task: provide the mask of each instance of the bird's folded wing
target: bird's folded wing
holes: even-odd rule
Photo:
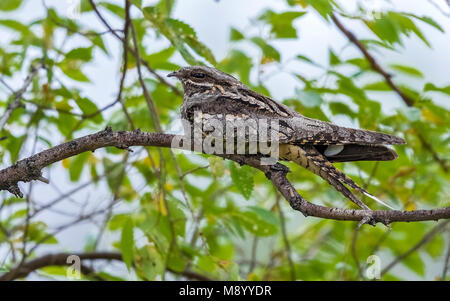
[[[344,145],[348,144],[369,145],[381,145],[404,144],[404,140],[398,137],[391,135],[372,131],[342,127],[337,125],[322,121],[309,118],[303,116],[300,116],[287,119],[289,126],[294,130],[291,139],[292,143],[301,145],[305,144],[320,145]]]

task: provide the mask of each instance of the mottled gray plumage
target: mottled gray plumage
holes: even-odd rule
[[[382,133],[365,130],[342,127],[331,123],[309,118],[270,98],[253,91],[234,77],[216,69],[204,66],[193,66],[183,68],[168,75],[176,77],[181,81],[184,89],[184,99],[181,111],[182,118],[189,120],[192,124],[194,111],[200,111],[207,116],[233,116],[237,118],[276,119],[279,123],[281,133],[279,137],[283,152],[281,153],[282,159],[293,161],[319,175],[350,199],[356,203],[355,198],[342,183],[347,185],[363,193],[369,194],[331,165],[330,162],[367,161],[384,161],[396,159],[397,155],[394,150],[383,145],[404,144],[404,140],[398,137]],[[362,207],[365,205],[357,204]]]

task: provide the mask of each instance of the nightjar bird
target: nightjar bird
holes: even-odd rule
[[[193,66],[182,68],[175,72],[170,73],[168,77],[175,77],[180,80],[184,89],[184,98],[181,110],[181,117],[194,124],[194,112],[201,112],[203,118],[222,118],[226,120],[235,118],[276,120],[278,124],[279,146],[279,159],[287,161],[292,161],[321,177],[350,200],[363,209],[370,209],[352,193],[348,187],[361,193],[390,208],[392,208],[363,189],[347,176],[332,165],[333,162],[365,161],[388,161],[397,158],[396,152],[384,145],[405,144],[404,140],[398,137],[382,133],[372,131],[342,127],[334,124],[306,117],[284,105],[254,91],[232,76],[216,69],[204,66]]]

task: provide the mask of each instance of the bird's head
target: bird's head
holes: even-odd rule
[[[188,67],[184,67],[177,71],[168,74],[169,77],[175,77],[180,80],[186,93],[208,90],[218,86],[225,88],[228,88],[234,86],[239,86],[244,85],[238,80],[230,75],[211,67],[203,66],[190,66]]]

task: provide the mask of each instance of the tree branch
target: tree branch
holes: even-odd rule
[[[177,88],[168,82],[152,68],[150,66],[145,60],[140,57],[139,56],[137,52],[120,36],[115,32],[100,12],[97,7],[93,0],[89,0],[89,2],[95,13],[100,20],[107,28],[113,35],[115,37],[119,40],[125,45],[127,45],[128,51],[131,52],[140,63],[144,65],[148,71],[152,74],[162,83],[170,88],[173,92],[179,96],[183,95],[178,88]]]
[[[435,235],[444,230],[450,221],[448,220],[447,220],[437,225],[424,236],[420,241],[407,251],[396,258],[381,271],[381,275],[385,274],[390,270],[398,263],[402,261],[407,257],[416,251],[421,247],[430,241]]]
[[[123,131],[115,132],[108,126],[105,130],[70,141],[56,146],[19,161],[13,165],[0,171],[0,190],[7,190],[16,195],[22,197],[22,194],[18,186],[18,181],[26,182],[42,179],[41,170],[51,164],[87,151],[95,151],[96,149],[110,146],[127,149],[131,146],[148,146],[181,148],[181,146],[172,146],[172,140],[176,135],[157,133],[146,133],[139,130],[129,132]],[[405,222],[450,219],[450,207],[427,210],[404,211],[396,210],[362,210],[331,208],[313,204],[302,198],[288,180],[286,176],[290,169],[279,163],[272,165],[261,165],[260,157],[256,156],[228,155],[218,155],[218,156],[251,166],[263,172],[289,203],[293,209],[301,212],[306,216],[310,216],[338,220],[356,221],[373,224],[380,222],[387,224],[394,222]]]
[[[340,31],[361,51],[364,56],[368,61],[372,69],[383,77],[388,86],[392,88],[400,97],[403,101],[408,107],[413,107],[415,102],[412,98],[407,95],[394,83],[392,79],[392,75],[385,71],[375,59],[369,52],[366,48],[357,38],[353,33],[344,26],[334,14],[332,14],[331,18]],[[432,154],[433,158],[441,167],[445,172],[448,172],[448,167],[445,161],[441,158],[438,155],[434,150],[431,144],[430,145],[419,131],[417,134],[419,139],[424,147]]]
[[[40,63],[36,66],[32,66],[30,72],[24,81],[24,82],[21,88],[17,91],[13,93],[13,99],[9,104],[8,102],[7,108],[3,115],[0,119],[0,131],[2,130],[12,114],[14,110],[21,106],[21,100],[23,95],[26,91],[36,75],[37,75],[39,69],[43,67],[43,63]]]
[[[85,253],[74,253],[76,254],[64,253],[48,254],[29,261],[15,268],[0,276],[0,281],[9,281],[21,278],[24,278],[34,271],[49,266],[68,266],[67,258],[72,255],[78,256],[82,260],[109,260],[122,261],[122,256],[120,253],[112,252],[89,252]],[[214,280],[190,270],[185,270],[180,272],[169,270],[171,273],[180,275],[190,279],[205,281],[210,281]],[[91,275],[95,271],[82,264],[80,272],[86,275]]]

